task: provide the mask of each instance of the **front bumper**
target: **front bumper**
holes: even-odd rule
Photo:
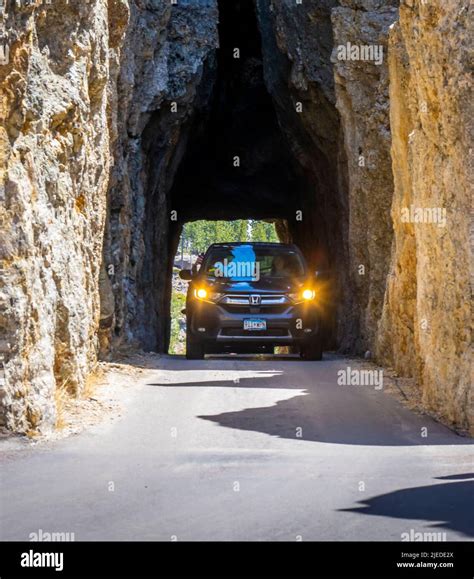
[[[246,309],[239,311],[230,311],[225,307],[215,303],[201,302],[196,300],[193,304],[189,330],[194,335],[206,341],[220,344],[245,343],[251,343],[279,345],[289,345],[303,342],[320,331],[320,318],[317,307],[312,303],[306,303],[290,305],[280,308],[277,313],[272,312],[272,308],[251,308],[256,311]],[[249,331],[243,329],[244,321],[249,319],[266,320],[266,330]]]

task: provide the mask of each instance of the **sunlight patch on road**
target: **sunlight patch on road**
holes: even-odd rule
[[[241,380],[258,379],[269,379],[284,375],[281,370],[237,370],[233,369],[227,370],[198,370],[194,369],[192,370],[160,370],[156,382],[157,385],[189,384],[190,385],[207,383],[211,387],[213,382],[226,382],[238,384]]]

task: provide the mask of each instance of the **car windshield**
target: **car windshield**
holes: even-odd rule
[[[244,244],[240,245],[227,245],[212,248],[204,261],[201,272],[210,277],[221,278],[239,281],[257,281],[261,278],[290,278],[301,277],[305,275],[305,268],[303,260],[298,252],[287,247],[262,247]]]

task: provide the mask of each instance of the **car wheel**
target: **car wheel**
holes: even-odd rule
[[[305,343],[301,345],[300,351],[300,355],[302,359],[310,361],[317,361],[322,360],[323,355],[322,338],[321,333],[317,332],[319,333],[313,336]]]
[[[262,353],[265,354],[274,355],[274,346],[266,345],[264,345],[262,349]]]
[[[205,349],[203,341],[197,337],[191,334],[191,319],[187,316],[186,325],[187,330],[186,333],[186,358],[190,360],[196,360],[203,359],[205,354]]]
[[[186,358],[190,360],[198,360],[204,358],[205,352],[204,343],[199,339],[194,337],[187,333],[186,336]]]

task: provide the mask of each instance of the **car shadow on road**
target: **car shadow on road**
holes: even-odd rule
[[[338,510],[344,512],[389,517],[400,519],[411,519],[429,521],[434,523],[427,529],[440,528],[461,533],[468,537],[474,537],[474,519],[472,511],[472,501],[474,494],[474,484],[474,473],[469,473],[438,478],[442,480],[453,480],[458,481],[412,488],[408,488],[377,496],[359,502],[361,506]],[[413,532],[431,533],[424,527],[413,529]],[[451,540],[447,531],[446,537],[441,540]],[[407,528],[406,532],[410,533],[411,529]]]
[[[252,370],[252,376],[246,377],[199,381],[195,379],[187,381],[154,382],[147,385],[170,388],[227,388],[275,390],[275,404],[210,415],[200,414],[197,418],[214,422],[223,427],[258,432],[281,438],[291,439],[298,443],[311,441],[355,445],[398,446],[474,445],[474,439],[460,436],[429,417],[416,414],[382,391],[365,391],[341,387],[326,378],[325,381],[315,382],[308,388],[293,382],[287,373],[276,365],[274,370]],[[286,390],[280,396],[277,390]],[[294,397],[288,394],[295,390]]]

